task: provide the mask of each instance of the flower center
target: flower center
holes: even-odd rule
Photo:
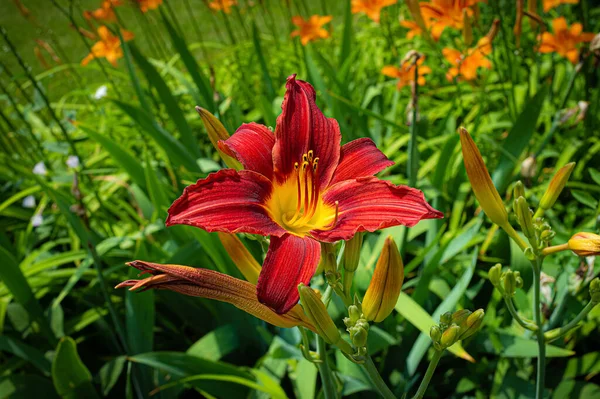
[[[314,152],[311,150],[302,156],[301,162],[295,162],[293,175],[282,184],[275,184],[273,194],[269,200],[268,207],[275,221],[288,231],[299,236],[303,236],[311,230],[328,230],[333,228],[337,222],[338,214],[338,206],[337,201],[334,207],[323,203],[318,182],[319,176],[319,158],[314,156]]]

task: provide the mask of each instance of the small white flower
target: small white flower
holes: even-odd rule
[[[42,215],[38,214],[35,214],[31,219],[31,223],[33,227],[38,227],[43,224],[43,219]]]
[[[23,200],[22,205],[24,208],[29,208],[29,209],[37,207],[36,206],[36,200],[34,196],[32,195],[28,195],[30,196],[26,196]]]
[[[46,168],[44,162],[38,162],[34,167],[32,171],[34,174],[39,175],[45,176],[48,173]]]
[[[93,97],[95,100],[99,100],[106,96],[107,94],[107,86],[105,85],[103,85],[99,87],[94,94]]]
[[[80,162],[78,157],[74,155],[72,155],[67,158],[66,163],[67,166],[74,169],[79,167],[80,166]]]

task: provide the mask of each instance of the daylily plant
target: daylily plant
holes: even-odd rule
[[[471,7],[475,6],[481,0],[433,0],[430,2],[421,2],[420,7],[423,18],[428,28],[430,28],[432,37],[437,41],[441,36],[446,27],[458,29],[462,29],[464,20],[463,13],[465,13],[469,16],[473,16],[473,10]]]
[[[222,11],[227,14],[231,13],[231,8],[236,5],[237,5],[237,0],[214,0],[209,3],[209,8],[214,11]]]
[[[349,240],[358,232],[376,230],[397,225],[413,226],[422,219],[440,218],[444,215],[430,206],[425,200],[422,191],[404,186],[399,186],[372,176],[393,164],[375,145],[371,139],[363,138],[341,145],[341,135],[337,121],[325,117],[316,104],[316,95],[313,86],[292,76],[288,77],[282,109],[274,132],[265,126],[256,123],[244,124],[228,139],[218,143],[220,150],[236,159],[243,165],[244,170],[225,169],[210,175],[185,189],[181,197],[174,202],[168,212],[167,225],[185,224],[198,227],[210,232],[245,233],[270,236],[270,244],[257,283],[257,299],[281,315],[287,312],[298,302],[299,296],[297,288],[300,283],[308,284],[318,265],[321,252],[320,242],[332,243],[341,240]]]
[[[424,85],[426,81],[424,75],[431,73],[431,68],[427,66],[421,66],[425,60],[425,57],[421,57],[416,63],[416,66],[412,59],[404,61],[399,68],[392,65],[388,65],[383,68],[381,72],[387,76],[398,79],[397,88],[400,89],[412,83],[415,77],[415,67],[418,67],[418,78],[417,82],[420,86]]]
[[[378,24],[380,20],[380,15],[382,8],[392,5],[397,3],[397,0],[352,0],[351,4],[352,8],[351,11],[353,14],[360,13],[364,13],[372,20]]]
[[[146,13],[147,11],[156,9],[162,4],[163,0],[136,0],[140,9],[143,13]]]
[[[485,57],[492,53],[492,46],[489,37],[482,37],[479,41],[476,47],[467,50],[466,54],[461,53],[459,50],[448,48],[444,48],[442,52],[445,58],[452,66],[448,71],[446,78],[450,81],[459,76],[467,80],[473,80],[477,78],[477,72],[480,67],[488,69],[491,69],[492,65],[490,61]]]
[[[544,32],[541,37],[541,44],[539,50],[542,53],[548,53],[555,52],[568,59],[574,64],[578,63],[579,55],[579,51],[577,47],[580,43],[589,42],[594,38],[594,33],[588,33],[582,32],[583,28],[581,23],[574,23],[569,27],[564,17],[559,17],[552,21],[553,34],[549,32]]]
[[[328,38],[330,34],[323,26],[332,20],[332,16],[326,16],[312,15],[311,17],[305,20],[302,16],[296,16],[292,17],[292,23],[298,27],[298,28],[291,33],[291,37],[300,36],[301,44],[304,45],[311,41]]]
[[[100,40],[93,45],[90,53],[82,60],[81,65],[83,66],[87,65],[90,61],[96,58],[106,58],[113,66],[117,66],[117,60],[123,57],[123,52],[119,38],[111,33],[109,29],[105,26],[100,26],[97,31],[100,38]],[[122,29],[121,33],[125,42],[133,39],[134,35],[133,33]]]

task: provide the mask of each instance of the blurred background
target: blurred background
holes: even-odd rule
[[[224,167],[194,107],[199,105],[217,117],[231,135],[242,123],[254,121],[274,127],[283,99],[285,78],[294,73],[316,87],[318,107],[340,124],[344,142],[369,136],[395,164],[381,174],[382,179],[419,188],[445,218],[367,235],[355,281],[356,293],[364,295],[385,238],[390,234],[401,248],[405,266],[404,294],[413,300],[398,305],[393,315],[370,330],[368,346],[384,379],[398,396],[415,390],[426,369],[431,344],[425,326],[448,310],[485,308],[486,314],[483,330],[463,345],[465,350],[444,356],[427,392],[430,398],[534,398],[536,342],[513,320],[487,278],[487,270],[497,262],[521,272],[525,283],[514,299],[523,317],[532,318],[530,261],[479,210],[462,164],[457,127],[465,126],[478,144],[501,196],[509,200],[516,180],[526,184],[530,203],[536,204],[556,169],[571,161],[578,162],[565,191],[547,218],[562,244],[576,231],[600,232],[600,123],[599,56],[600,7],[596,1],[433,0],[429,2],[293,0],[1,0],[0,7],[0,397],[186,397],[319,397],[318,370],[301,355],[299,331],[273,327],[229,305],[165,291],[134,293],[112,289],[118,282],[138,274],[124,263],[136,259],[209,268],[243,279],[216,235],[187,226],[165,227],[166,210],[188,184]],[[548,346],[547,396],[558,398],[600,398],[600,347],[598,341],[600,310],[594,309],[574,332]],[[598,273],[594,258],[562,253],[545,262],[543,286],[544,315],[549,326],[559,327],[576,316],[589,300],[587,285]],[[332,349],[330,356],[344,397],[377,397],[364,371]],[[243,243],[262,264],[263,242],[242,234]],[[341,302],[329,308],[341,329],[345,308]],[[324,276],[316,275],[312,286],[324,288]],[[417,70],[406,54],[418,51]]]

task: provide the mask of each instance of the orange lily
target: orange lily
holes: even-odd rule
[[[209,5],[210,8],[215,11],[222,11],[228,15],[231,11],[231,7],[237,5],[237,0],[213,0]]]
[[[110,0],[104,0],[100,8],[90,12],[88,11],[84,12],[84,16],[88,19],[94,18],[95,20],[108,22],[113,23],[117,22],[116,15],[113,8],[114,6],[121,5],[120,1]]]
[[[330,34],[327,30],[322,28],[322,26],[328,23],[332,20],[332,16],[325,16],[313,15],[308,19],[306,20],[300,16],[294,16],[291,22],[299,28],[291,33],[291,37],[300,36],[302,45],[305,45],[311,41],[328,38]]]
[[[565,17],[559,17],[552,21],[553,34],[549,32],[544,32],[541,37],[541,44],[539,50],[542,53],[548,53],[555,52],[568,59],[574,64],[578,63],[579,55],[578,44],[584,42],[590,42],[594,37],[594,33],[586,33],[582,32],[583,28],[580,23],[575,23],[568,27]]]
[[[401,22],[400,20],[400,25],[408,29],[410,29],[409,30],[406,35],[407,40],[408,39],[412,39],[416,36],[419,36],[423,34],[423,30],[422,29],[417,22],[409,20],[402,20]],[[425,22],[427,29],[429,26],[428,22],[426,20]]]
[[[558,6],[562,4],[576,4],[580,1],[578,0],[543,0],[543,8],[544,12],[548,12],[549,10]]]
[[[147,11],[156,9],[162,4],[163,0],[136,0],[140,9],[143,13],[146,13]]]
[[[119,38],[111,33],[106,26],[100,26],[97,31],[100,38],[100,40],[93,45],[89,54],[82,60],[81,65],[86,66],[92,59],[99,58],[106,58],[113,66],[117,66],[117,60],[123,57],[123,52]],[[125,30],[121,30],[123,38],[126,41],[132,40],[134,36],[131,32]]]
[[[410,60],[404,61],[400,67],[397,67],[390,65],[385,66],[381,71],[384,75],[398,79],[397,89],[400,89],[410,84],[414,81],[415,71],[415,65],[411,58]],[[417,83],[421,86],[425,84],[425,79],[424,75],[431,73],[431,68],[427,66],[421,66],[426,58],[420,57],[416,64],[418,67],[418,78]]]
[[[364,13],[372,20],[377,23],[379,23],[381,10],[383,8],[397,3],[397,0],[352,0],[351,4],[352,6],[351,12],[354,14],[360,13]]]
[[[451,63],[452,65],[446,76],[449,81],[452,81],[455,77],[460,76],[467,80],[474,80],[477,76],[477,71],[479,67],[490,69],[492,66],[491,62],[485,57],[492,52],[492,46],[488,37],[482,37],[479,41],[477,46],[468,50],[466,54],[461,53],[459,50],[447,48],[443,48],[442,52],[447,61]]]
[[[425,3],[420,3],[420,9],[426,24],[430,23],[432,37],[437,41],[440,37],[446,27],[458,29],[463,29],[463,12],[466,12],[470,18],[473,14],[473,10],[471,7],[481,0],[432,0],[431,2]]]

